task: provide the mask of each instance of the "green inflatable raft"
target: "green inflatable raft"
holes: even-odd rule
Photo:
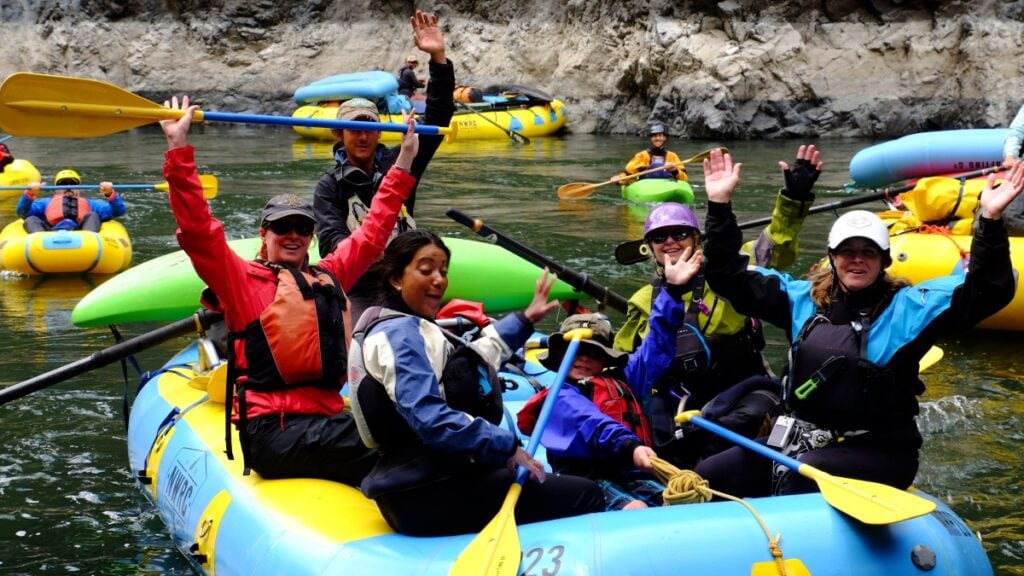
[[[621,187],[622,198],[628,201],[636,203],[656,203],[672,201],[691,205],[694,201],[694,194],[691,186],[688,182],[674,179],[654,178],[644,178]]]
[[[148,261],[119,274],[88,293],[73,310],[72,321],[77,326],[88,327],[119,323],[180,320],[199,308],[199,297],[204,285],[193,270],[191,263],[183,251],[177,251]],[[501,247],[486,243],[454,238],[444,238],[452,254],[446,299],[461,299],[483,302],[486,314],[496,314],[525,308],[531,300],[541,269]],[[255,257],[260,244],[259,237],[228,242],[233,250],[244,258]],[[550,297],[561,299],[580,299],[586,296],[560,280],[552,289]],[[314,245],[310,251],[310,260],[313,264],[319,259]]]

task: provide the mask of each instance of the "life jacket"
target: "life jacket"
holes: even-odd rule
[[[248,446],[246,404],[246,391],[270,392],[313,386],[330,390],[340,390],[346,377],[347,357],[343,312],[346,308],[345,296],[337,279],[327,271],[314,267],[301,271],[293,267],[260,262],[277,273],[277,285],[274,299],[258,317],[240,332],[229,335],[229,388],[236,384],[239,404],[239,432],[242,443],[244,460],[248,461]],[[243,340],[247,367],[240,369],[234,357],[234,340]],[[226,410],[226,431],[230,434],[230,410]],[[229,439],[227,457],[232,458]],[[225,398],[232,397],[229,389]]]
[[[577,390],[595,404],[601,412],[626,426],[647,446],[651,446],[652,438],[649,422],[643,413],[641,405],[628,386],[620,380],[607,376],[598,376],[583,379],[574,384]],[[548,391],[545,389],[531,397],[517,415],[517,425],[525,434],[532,434]]]
[[[365,444],[372,448],[420,446],[422,442],[398,412],[384,385],[366,372],[362,354],[365,338],[374,326],[384,321],[406,315],[397,311],[377,306],[366,309],[353,332],[353,371],[359,382],[352,382],[353,403],[358,405],[356,420]],[[501,383],[494,368],[483,359],[472,346],[449,332],[442,330],[445,338],[455,347],[448,357],[440,376],[439,387],[442,395],[449,406],[472,416],[484,418],[493,424],[500,424],[504,413]]]
[[[53,226],[64,220],[71,220],[80,224],[91,209],[87,199],[75,194],[69,190],[64,190],[55,194],[48,203],[45,212],[45,216],[48,223]]]
[[[906,417],[898,407],[898,391],[893,370],[879,366],[867,360],[868,335],[871,321],[868,311],[862,311],[859,319],[847,324],[833,324],[821,311],[804,325],[790,349],[788,372],[783,381],[783,404],[799,418],[823,428],[842,432],[858,430],[889,421],[895,421]]]
[[[649,147],[648,152],[650,156],[650,160],[649,169],[655,169],[665,165],[666,163],[666,153],[664,149],[656,150]],[[675,179],[675,176],[666,170],[661,170],[646,175],[641,178]]]
[[[372,174],[368,174],[361,169],[348,162],[343,151],[339,151],[335,156],[338,163],[331,172],[339,197],[344,198],[347,210],[346,226],[350,233],[354,233],[362,224],[369,213],[373,196],[379,187],[385,175],[380,169],[385,149],[381,148],[376,152],[374,160],[374,170]],[[388,242],[401,233],[416,228],[415,221],[403,204]]]

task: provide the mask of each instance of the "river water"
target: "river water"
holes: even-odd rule
[[[104,367],[0,407],[0,574],[190,574],[190,567],[166,535],[163,524],[135,484],[127,463],[122,401],[125,384],[119,366]],[[603,182],[645,142],[638,138],[572,135],[537,139],[524,146],[502,141],[446,143],[430,166],[415,209],[418,224],[449,236],[473,236],[443,214],[453,206],[628,296],[652,273],[647,263],[624,268],[613,261],[615,245],[641,236],[645,207],[626,205],[613,185],[597,189],[587,201],[559,202],[554,189],[568,181]],[[1024,356],[1017,351],[1024,340],[1019,334],[976,331],[944,339],[945,358],[923,376],[927,386],[920,419],[926,442],[916,486],[942,498],[982,536],[996,573],[1024,575],[1024,459],[1019,448],[1024,438]],[[197,127],[190,141],[196,145],[200,171],[219,177],[219,194],[210,204],[232,238],[254,236],[258,211],[270,196],[286,191],[309,196],[321,172],[331,165],[329,145],[298,141],[288,129],[213,125]],[[105,277],[28,278],[0,273],[0,387],[59,367],[114,344],[108,330],[71,326],[70,313],[76,302]],[[16,138],[8,142],[15,156],[32,160],[47,179],[64,167],[75,167],[87,182],[160,183],[164,140],[157,127],[91,140],[43,140]],[[769,214],[781,180],[776,161],[793,159],[796,142],[671,142],[670,147],[684,157],[715,146],[726,145],[745,166],[735,204],[741,222]],[[128,213],[122,220],[132,236],[136,264],[176,249],[173,220],[162,192],[125,191]],[[827,167],[818,184],[819,202],[843,199],[849,159],[868,141],[817,141]],[[820,255],[833,214],[811,215],[800,238],[804,248],[793,271],[804,272]],[[137,356],[143,370],[155,369],[187,342],[183,339],[157,346]],[[780,332],[768,333],[770,358],[779,369],[785,344]],[[15,199],[0,197],[0,227],[13,220]],[[691,168],[699,205],[703,207],[699,166]],[[135,336],[158,325],[121,326],[127,336]],[[137,375],[129,368],[129,389],[137,384]]]

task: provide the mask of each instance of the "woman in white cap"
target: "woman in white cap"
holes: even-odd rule
[[[258,225],[262,243],[257,261],[240,258],[227,244],[223,224],[212,216],[198,179],[193,148],[186,143],[193,109],[186,95],[179,104],[177,96],[164,106],[189,111],[179,119],[160,122],[169,144],[163,172],[170,186],[170,204],[179,227],[176,238],[200,277],[208,285],[230,333],[227,386],[235,386],[233,418],[238,426],[246,472],[250,467],[264,478],[310,477],[334,480],[357,486],[376,461],[376,454],[362,443],[351,415],[345,411],[340,389],[346,378],[346,337],[342,314],[346,304],[344,294],[382,253],[403,202],[415,184],[415,178],[399,167],[410,165],[419,145],[410,119],[395,165],[385,175],[363,225],[342,241],[314,267],[308,265],[308,253],[317,221],[310,203],[292,194],[274,196],[262,211]]]
[[[918,373],[919,361],[940,335],[960,334],[1010,302],[1016,289],[1008,239],[1001,216],[1008,203],[1024,190],[1024,164],[1013,169],[998,189],[991,177],[980,201],[981,219],[973,240],[969,272],[938,278],[913,286],[884,272],[890,262],[888,229],[877,215],[859,209],[842,215],[832,227],[828,241],[828,264],[801,281],[767,269],[748,269],[746,260],[737,254],[743,239],[730,203],[739,180],[740,164],[733,164],[730,155],[715,151],[704,165],[708,204],[705,247],[708,284],[742,313],[755,316],[782,328],[792,343],[783,388],[784,414],[777,418],[771,434],[761,442],[828,473],[908,488],[915,478],[922,439],[914,419],[919,410],[917,397],[925,390]],[[816,492],[816,483],[748,450],[733,448],[705,460],[694,469],[716,489],[741,497]]]

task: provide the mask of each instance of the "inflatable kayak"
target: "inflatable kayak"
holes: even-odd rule
[[[850,163],[850,175],[859,187],[875,187],[913,178],[972,171],[997,165],[1002,162],[1002,149],[1007,129],[965,129],[918,133],[868,147],[855,154]]]
[[[362,72],[338,74],[321,79],[297,89],[294,94],[294,101],[300,105],[314,104],[325,101],[341,101],[359,97],[373,100],[398,91],[398,82],[396,76],[390,73],[378,70]]]
[[[255,473],[243,477],[239,460],[227,460],[224,451],[224,404],[217,377],[224,369],[198,374],[195,343],[144,380],[131,408],[128,435],[129,464],[138,486],[156,507],[176,545],[199,573],[222,576],[257,574],[366,575],[416,574],[422,576],[447,575],[455,559],[476,534],[423,538],[392,533],[374,504],[354,488],[328,481],[308,479],[263,480]],[[829,506],[819,493],[747,500],[758,516],[735,502],[670,506],[633,511],[613,511],[512,527],[517,532],[522,558],[518,573],[524,576],[588,574],[641,574],[652,576],[687,574],[779,574],[765,532],[783,535],[778,548],[789,574],[888,576],[932,574],[966,576],[992,574],[992,568],[975,533],[940,500],[918,493],[936,503],[936,510],[927,515],[889,525],[864,525]],[[522,401],[506,401],[506,420],[520,408]],[[233,440],[234,454],[241,454],[236,434]]]
[[[636,203],[655,203],[672,201],[691,205],[694,201],[694,194],[691,186],[688,182],[675,179],[659,178],[643,178],[621,187],[622,198],[628,201]]]
[[[24,190],[31,182],[42,182],[41,174],[31,162],[23,159],[16,159],[0,173],[0,198],[15,198],[23,194]],[[9,187],[11,189],[3,189]]]
[[[112,220],[102,223],[99,233],[79,230],[44,231],[28,234],[23,227],[23,220],[19,219],[6,226],[0,233],[0,260],[4,269],[29,275],[71,273],[85,273],[114,274],[130,267],[132,256],[132,247],[127,231],[121,223]]]
[[[457,128],[455,141],[485,139],[509,139],[507,131],[512,130],[529,138],[552,135],[560,131],[564,126],[567,119],[567,109],[562,101],[556,99],[546,103],[524,103],[509,107],[490,104],[484,106],[474,105],[473,111],[457,111],[450,124]],[[335,119],[338,104],[330,104],[301,106],[292,114],[292,118]],[[335,138],[330,129],[295,126],[294,130],[303,137],[334,142]],[[381,142],[398,143],[401,135],[395,132],[382,132]],[[381,114],[381,122],[401,123],[401,114]]]
[[[159,257],[132,268],[105,282],[83,298],[72,312],[72,322],[78,326],[98,326],[113,323],[179,320],[196,311],[203,285],[184,252],[179,250]],[[453,255],[449,271],[449,286],[445,297],[483,302],[488,315],[525,308],[531,300],[541,269],[496,245],[455,238],[444,238]],[[228,242],[235,252],[246,258],[254,258],[260,244],[259,237]],[[552,288],[551,298],[579,299],[584,297],[562,281]],[[320,261],[316,245],[309,248],[311,264]]]
[[[953,235],[937,233],[906,232],[891,236],[890,251],[894,263],[887,269],[890,274],[906,278],[915,284],[933,278],[954,273],[962,273],[965,269],[964,260],[969,254],[972,237],[968,235]],[[979,328],[1019,331],[1024,330],[1024,291],[1018,282],[1017,290],[1012,301],[1005,307],[979,324]],[[1024,270],[1024,237],[1010,237],[1011,260],[1015,270]]]

